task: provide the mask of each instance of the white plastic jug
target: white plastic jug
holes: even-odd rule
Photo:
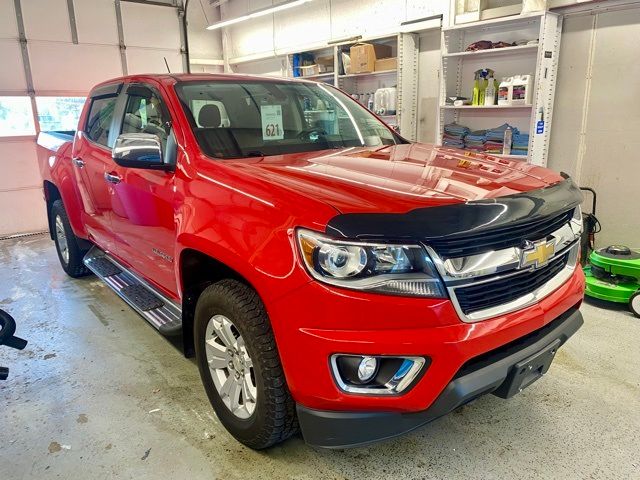
[[[396,115],[396,105],[397,87],[390,87],[388,88],[381,88],[377,89],[374,95],[374,112],[379,115]]]
[[[498,105],[511,105],[512,91],[513,77],[503,77],[498,89]]]
[[[527,74],[525,75],[517,75],[513,77],[511,89],[511,104],[523,104],[530,105],[532,102],[532,93],[533,89],[532,80],[533,80],[532,75]]]

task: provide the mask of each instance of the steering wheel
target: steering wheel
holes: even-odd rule
[[[327,132],[323,129],[319,127],[313,127],[301,131],[297,136],[298,139],[303,140],[308,139],[310,140],[311,135],[315,133],[319,136],[323,135],[327,135]]]

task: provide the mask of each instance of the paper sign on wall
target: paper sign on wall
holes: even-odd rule
[[[272,140],[280,140],[284,138],[284,134],[282,113],[282,109],[281,105],[262,105],[261,108],[262,132],[263,140],[267,141]]]

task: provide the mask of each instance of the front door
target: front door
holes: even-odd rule
[[[112,185],[112,222],[116,246],[116,254],[129,264],[135,271],[157,286],[167,295],[178,299],[174,253],[176,241],[176,232],[174,208],[174,172],[121,167],[116,165],[113,171],[107,172],[118,182]],[[146,85],[130,84],[126,91],[124,112],[120,133],[148,133],[156,135],[160,138],[165,162],[175,162],[176,146],[173,134],[170,114],[159,92]]]

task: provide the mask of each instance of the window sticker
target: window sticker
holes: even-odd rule
[[[261,108],[262,132],[263,140],[267,141],[274,140],[280,140],[284,139],[284,134],[282,113],[282,109],[281,105],[262,105]]]

